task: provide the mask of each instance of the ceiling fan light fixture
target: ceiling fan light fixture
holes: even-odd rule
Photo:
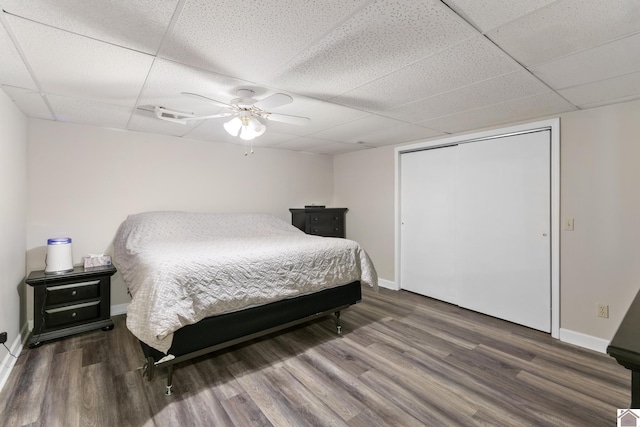
[[[232,136],[238,136],[239,133],[242,127],[242,122],[240,118],[238,117],[234,117],[233,119],[223,124],[224,129]]]

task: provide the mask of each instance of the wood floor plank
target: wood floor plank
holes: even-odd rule
[[[77,349],[75,350],[55,354],[51,366],[45,395],[41,406],[39,420],[45,420],[49,419],[56,420],[64,420],[58,424],[70,427],[79,426],[82,403],[82,350]]]
[[[338,338],[332,318],[325,318],[175,365],[173,396],[165,396],[166,369],[159,369],[153,382],[144,379],[139,369],[145,361],[138,340],[126,329],[125,316],[114,316],[115,330],[108,332],[94,331],[52,342],[35,349],[24,349],[0,396],[0,425],[5,426],[169,426],[182,425],[253,426],[322,425],[375,426],[473,425],[506,426],[537,425],[548,426],[589,426],[616,425],[616,408],[626,408],[630,400],[630,373],[608,356],[563,343],[543,333],[405,291],[380,290],[379,294],[363,287],[363,302],[342,313],[343,336]]]

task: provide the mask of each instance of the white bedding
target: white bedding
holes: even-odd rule
[[[127,326],[137,338],[164,353],[170,348],[174,332],[183,326],[195,323],[206,317],[234,311],[349,283],[358,280],[377,289],[377,274],[367,254],[358,243],[345,239],[319,237],[306,234],[279,218],[264,214],[221,214],[170,212],[148,212],[129,216],[121,225],[114,240],[114,261],[130,291],[132,299],[127,312]]]

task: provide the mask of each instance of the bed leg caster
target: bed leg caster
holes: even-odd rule
[[[338,335],[342,335],[342,328],[340,320],[340,311],[334,312],[336,325],[337,333]]]
[[[173,367],[172,365],[167,368],[168,373],[166,389],[165,394],[166,396],[170,396],[173,394],[172,389],[172,379],[173,371]]]

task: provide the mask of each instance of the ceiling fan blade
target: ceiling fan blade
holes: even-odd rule
[[[263,117],[271,121],[297,125],[305,125],[309,123],[310,119],[306,117],[296,116],[283,114],[271,113],[266,113]]]
[[[188,92],[181,92],[182,95],[184,95],[197,98],[208,101],[214,104],[224,108],[233,108],[232,106],[223,102],[219,101],[213,99],[199,94]]]
[[[264,99],[257,102],[252,105],[263,110],[267,110],[289,104],[289,103],[293,102],[293,98],[291,96],[281,93],[277,93],[267,97]]]
[[[225,113],[212,115],[200,116],[196,116],[184,119],[184,120],[189,121],[196,120],[200,120],[216,118],[228,117],[234,114],[230,111],[229,113]]]

